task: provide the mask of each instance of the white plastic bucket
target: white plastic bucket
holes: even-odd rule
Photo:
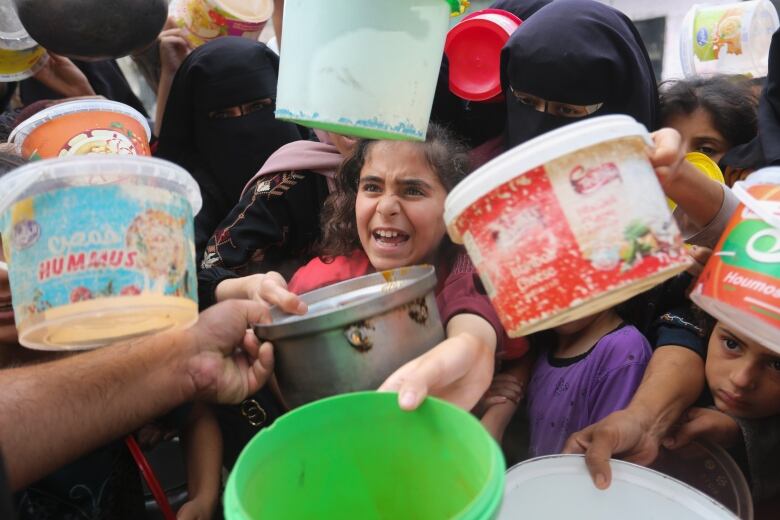
[[[426,133],[450,18],[450,7],[445,0],[404,0],[389,2],[358,0],[333,0],[329,1],[285,0],[283,43],[279,78],[276,117],[312,127],[354,136],[381,139],[424,140]]]
[[[563,324],[610,308],[684,270],[690,264],[683,242],[644,148],[651,142],[648,131],[631,117],[618,115],[601,117],[575,123],[536,138],[505,153],[478,169],[452,190],[445,203],[445,218],[452,241],[464,244],[510,337],[518,337]]]
[[[194,323],[198,315],[194,243],[193,216],[201,207],[201,198],[197,184],[185,170],[171,163],[154,158],[105,156],[43,160],[17,169],[0,178],[0,233],[8,266],[15,318],[21,344],[29,348],[45,350],[76,350],[98,347],[112,342]]]
[[[29,35],[22,25],[17,15],[11,0],[0,0],[0,82],[8,82],[19,81],[29,78],[39,71],[47,63],[48,55]]]
[[[593,484],[586,467],[584,457],[580,455],[554,455],[529,460],[513,466],[507,473],[504,499],[498,520],[506,520],[523,518],[536,519],[618,520],[655,520],[659,519],[690,520],[739,520],[729,510],[715,500],[695,489],[673,478],[647,468],[622,461],[611,460],[612,482],[608,490],[599,490]]]
[[[257,40],[267,21],[273,14],[273,0],[173,0],[169,7],[169,12],[179,27],[185,29],[187,38],[194,46],[198,46],[206,42],[221,36],[237,36]]]
[[[768,56],[772,35],[780,26],[776,9],[769,0],[754,0],[721,5],[696,4],[688,12],[684,20],[680,36],[680,53],[683,72],[688,77],[706,74],[742,74],[758,77],[766,76],[768,68]]]
[[[734,331],[780,353],[780,168],[766,168],[753,173],[747,180],[736,183],[733,191],[741,201],[691,293],[691,299],[706,312],[721,321]]]

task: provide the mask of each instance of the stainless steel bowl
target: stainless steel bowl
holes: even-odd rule
[[[275,308],[271,310],[272,324],[256,325],[254,330],[259,339],[274,342],[275,372],[284,401],[291,408],[326,397],[342,393],[376,389],[395,370],[444,340],[445,334],[438,311],[433,290],[436,285],[435,269],[429,266],[416,266],[377,273],[339,283],[304,294],[300,298],[310,306],[306,316],[292,316]]]

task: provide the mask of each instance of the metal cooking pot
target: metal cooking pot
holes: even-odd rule
[[[254,330],[259,339],[274,342],[275,372],[285,404],[291,408],[332,395],[378,388],[386,378],[405,363],[419,356],[444,340],[445,334],[438,311],[433,290],[436,285],[435,269],[429,266],[416,266],[377,273],[339,283],[301,295],[301,299],[309,305],[309,312],[303,316],[294,316],[272,308],[272,324],[255,326]]]
[[[45,48],[55,53],[74,58],[89,59],[104,59],[121,57],[143,48],[155,41],[162,29],[167,17],[167,0],[13,0],[22,24],[32,38]]]

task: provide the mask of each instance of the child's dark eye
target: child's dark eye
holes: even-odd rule
[[[707,146],[701,146],[696,149],[696,151],[701,153],[710,157],[718,153],[714,148]]]
[[[407,188],[406,191],[406,195],[411,196],[424,196],[425,194],[421,189],[417,188]]]
[[[770,361],[769,362],[769,367],[778,372],[780,372],[780,359],[775,359]]]
[[[732,338],[723,338],[722,341],[723,345],[727,350],[732,351],[737,351],[740,347],[740,343],[734,339]]]
[[[366,192],[381,192],[381,187],[378,185],[374,183],[364,183],[362,186],[362,190]]]

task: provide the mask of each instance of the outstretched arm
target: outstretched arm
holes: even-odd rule
[[[704,385],[704,362],[698,354],[686,348],[668,345],[660,348],[654,352],[639,388],[626,409],[612,413],[600,421],[572,435],[564,447],[564,453],[585,453],[587,465],[596,486],[602,489],[607,488],[611,481],[611,470],[608,461],[615,455],[643,465],[651,464],[658,455],[659,446],[669,430],[685,410],[695,402]]]
[[[231,301],[215,306],[202,314],[197,324],[188,330],[171,331],[52,362],[0,371],[0,444],[12,487],[19,489],[97,447],[138,428],[150,420],[191,399],[235,403],[259,389],[268,377],[273,362],[270,344],[261,345],[247,328],[261,319],[264,307],[251,301]]]

